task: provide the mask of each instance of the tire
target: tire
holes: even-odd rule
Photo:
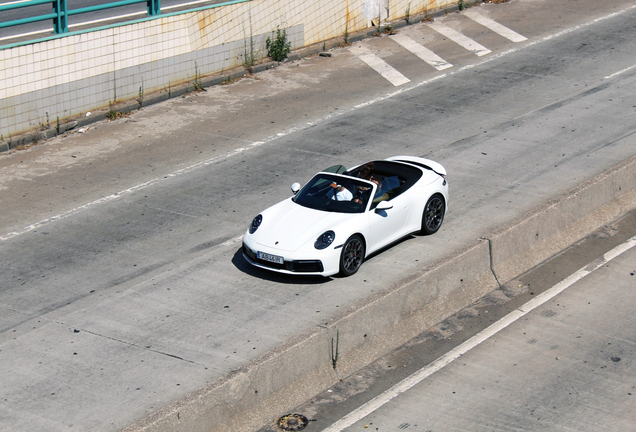
[[[430,235],[436,233],[442,225],[445,213],[445,205],[444,198],[439,194],[435,194],[429,198],[424,209],[422,220],[421,233],[426,235]]]
[[[345,243],[342,249],[340,260],[340,273],[344,276],[350,276],[356,273],[363,263],[365,254],[365,246],[361,237],[357,234],[350,237]]]

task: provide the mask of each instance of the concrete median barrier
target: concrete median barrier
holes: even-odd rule
[[[326,389],[336,381],[328,350],[328,336],[324,329],[317,327],[294,338],[288,342],[244,365],[217,381],[203,387],[180,400],[162,409],[140,422],[125,430],[126,432],[139,431],[182,431],[194,432],[223,431],[227,432],[255,430],[301,400],[312,397],[318,389]]]
[[[493,268],[495,274],[500,282],[504,283],[525,272],[606,224],[616,219],[636,206],[636,158],[632,158],[589,180],[565,194],[547,203],[491,233],[487,238],[491,245]]]
[[[515,278],[599,228],[611,222],[636,207],[636,156],[584,183],[565,194],[532,211],[457,252],[401,280],[318,326],[302,334],[234,371],[218,381],[196,391],[124,431],[244,432],[257,429],[333,385],[342,377],[347,376],[393,350],[432,326],[469,305],[498,286]]]
[[[426,329],[475,301],[498,286],[490,268],[488,243],[480,241],[472,244],[452,255],[398,282],[386,290],[373,296],[330,322],[327,329],[331,338],[339,337],[337,369],[340,376],[347,376],[416,336]]]

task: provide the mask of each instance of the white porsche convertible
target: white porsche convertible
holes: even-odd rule
[[[348,169],[341,165],[331,167],[317,174],[301,189],[297,182],[292,185],[293,196],[265,210],[254,218],[243,238],[243,255],[250,264],[265,269],[288,274],[316,275],[329,276],[339,273],[347,277],[356,273],[368,255],[414,232],[432,234],[440,230],[448,204],[448,184],[443,166],[431,160],[410,156],[396,156],[387,159],[374,161]]]

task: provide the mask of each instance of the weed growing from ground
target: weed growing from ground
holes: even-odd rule
[[[138,104],[138,110],[140,110],[142,108],[144,96],[143,79],[142,77],[142,83],[140,87],[139,86],[138,96],[136,99],[136,100]]]
[[[254,49],[254,45],[252,28],[252,24],[251,9],[249,11],[249,24],[250,28],[249,43],[249,47],[247,46],[248,40],[245,30],[245,28],[243,25],[244,41],[244,49],[242,54],[243,58],[243,65],[246,70],[250,73],[252,73],[252,68],[257,62],[257,56]]]
[[[380,36],[382,32],[381,21],[382,23],[381,12],[381,6],[378,11],[379,15],[378,16],[378,25],[374,34],[374,36]],[[373,22],[372,23],[373,25]]]
[[[195,72],[194,79],[193,83],[194,91],[205,91],[203,87],[203,83],[200,79],[200,74],[198,70],[198,66],[196,60],[195,63]]]
[[[40,137],[39,133],[37,128],[34,128],[34,133],[33,138],[32,145],[37,145],[39,141]]]
[[[221,85],[228,85],[233,83],[239,80],[240,78],[241,77],[236,77],[232,78],[232,77],[228,75],[224,80]]]
[[[291,42],[287,41],[286,31],[284,30],[277,29],[275,38],[272,40],[269,36],[266,41],[266,46],[268,53],[268,57],[275,61],[280,62],[286,58],[287,58],[291,48]],[[273,37],[273,31],[272,34]]]
[[[106,114],[106,117],[110,120],[115,120],[121,117],[121,113],[115,110],[113,106],[113,102],[109,102],[109,109]]]

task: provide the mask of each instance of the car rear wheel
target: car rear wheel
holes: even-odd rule
[[[340,260],[340,273],[345,276],[350,276],[356,273],[362,264],[364,259],[365,249],[364,243],[361,237],[357,234],[350,237],[344,244]]]
[[[421,233],[428,235],[436,233],[442,225],[445,213],[445,203],[443,198],[440,194],[435,194],[428,199],[423,213],[422,222]]]

